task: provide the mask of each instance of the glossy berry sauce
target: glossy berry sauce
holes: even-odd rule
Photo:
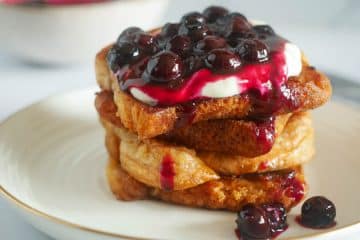
[[[147,83],[142,79],[128,79],[120,83],[123,90],[129,90],[136,87],[149,96],[157,100],[157,105],[162,106],[170,106],[178,104],[182,104],[191,101],[208,98],[207,96],[203,96],[202,91],[206,84],[220,81],[227,78],[233,78],[237,79],[238,90],[240,93],[247,93],[252,89],[252,97],[258,99],[256,105],[268,105],[267,103],[270,99],[274,100],[275,96],[283,101],[291,100],[286,96],[282,96],[287,89],[280,89],[284,85],[287,79],[285,63],[285,58],[283,52],[285,41],[279,37],[271,49],[271,61],[264,63],[258,63],[245,65],[238,72],[227,74],[217,74],[206,68],[201,69],[195,72],[190,76],[182,80],[182,84],[176,88],[171,88],[157,84]],[[280,102],[270,106],[272,111],[277,110],[276,107],[280,107]],[[261,112],[265,112],[266,106],[262,106]],[[290,102],[285,105],[291,107],[292,103]],[[124,75],[117,76],[122,79]]]
[[[131,27],[123,31],[107,56],[109,66],[118,79],[120,88],[147,104],[159,107],[175,106],[185,114],[183,122],[191,122],[191,111],[187,106],[213,98],[219,98],[235,96],[245,97],[251,101],[253,111],[248,115],[259,117],[269,117],[281,109],[293,110],[299,107],[295,97],[296,93],[287,87],[288,67],[286,62],[285,51],[286,40],[276,34],[269,25],[259,25],[253,26],[242,14],[235,12],[230,12],[225,8],[213,6],[206,9],[201,13],[193,12],[184,15],[178,23],[166,23],[161,30],[153,34],[147,33],[136,27]],[[232,87],[224,87],[225,82]]]
[[[255,122],[256,126],[254,130],[255,138],[257,140],[259,147],[260,145],[263,149],[264,154],[265,153],[270,151],[274,143],[275,139],[275,117],[273,116],[271,117],[265,118],[261,118],[253,119],[253,122]]]
[[[164,156],[160,167],[160,179],[161,189],[168,191],[172,191],[174,188],[174,178],[175,174],[174,163],[172,158],[171,155],[168,154]]]
[[[244,174],[244,178],[252,180],[271,181],[277,182],[279,185],[278,189],[272,194],[274,194],[273,198],[276,199],[281,200],[283,196],[290,198],[294,201],[294,205],[303,199],[305,192],[305,184],[299,180],[296,176],[296,172],[293,170],[282,170],[280,171],[272,172],[268,172],[253,174]]]
[[[305,187],[304,183],[299,181],[300,180],[296,178],[295,173],[296,172],[289,172],[289,174],[285,175],[282,176],[277,179],[279,181],[281,185],[280,189],[274,193],[276,199],[276,197],[281,198],[282,194],[289,198],[292,198],[295,202],[296,203],[300,202],[303,198],[305,193]]]

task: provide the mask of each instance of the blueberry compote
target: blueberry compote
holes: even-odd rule
[[[266,239],[270,239],[274,238],[287,229],[287,215],[286,211],[284,207],[281,203],[268,203],[257,206],[252,204],[245,205],[239,212],[236,222],[237,224],[236,234],[238,238],[243,240]]]
[[[267,172],[251,174],[247,174],[243,175],[244,178],[257,181],[263,181],[265,185],[267,181],[271,181],[278,184],[278,186],[274,192],[273,190],[273,198],[279,200],[279,201],[285,197],[291,199],[295,204],[299,202],[303,199],[305,192],[305,183],[300,180],[297,176],[296,171],[291,169],[282,170],[271,172]]]
[[[167,23],[158,31],[146,32],[137,27],[131,27],[124,30],[108,53],[107,60],[110,68],[117,78],[121,89],[130,93],[134,98],[151,106],[162,107],[175,106],[180,114],[178,127],[184,124],[191,124],[194,117],[192,113],[198,103],[209,99],[238,96],[250,101],[252,107],[247,117],[258,119],[261,126],[265,123],[270,123],[269,118],[279,112],[288,112],[298,108],[299,104],[296,100],[297,92],[288,87],[287,78],[291,76],[285,52],[287,41],[281,37],[268,25],[254,25],[243,15],[218,6],[210,6],[202,12],[191,12],[186,14],[176,23]],[[259,138],[268,148],[272,146],[270,132],[272,123],[264,127],[260,127]],[[301,66],[300,56],[298,61]]]
[[[166,191],[172,191],[174,188],[174,180],[175,174],[174,163],[172,158],[171,155],[168,154],[163,157],[162,162],[160,168],[160,179],[161,189],[165,190]]]
[[[331,227],[336,224],[334,220],[336,216],[336,210],[335,206],[331,201],[326,198],[322,196],[316,196],[311,198],[310,198],[303,203],[301,211],[301,216],[296,218],[297,222],[303,226],[316,229],[322,229]]]

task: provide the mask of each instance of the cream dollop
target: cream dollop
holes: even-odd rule
[[[216,81],[209,81],[204,84],[201,88],[196,95],[197,98],[203,98],[201,97],[212,98],[220,98],[229,97],[240,94],[248,90],[250,85],[257,88],[262,94],[269,88],[270,80],[257,83],[251,84],[251,81],[255,81],[250,79],[240,78],[239,75],[225,75],[217,78]],[[301,51],[295,44],[287,42],[283,49],[283,54],[285,62],[284,66],[284,72],[286,77],[297,76],[301,73],[302,68]],[[162,102],[161,100],[156,98],[156,96],[151,96],[147,93],[140,87],[132,86],[130,90],[131,95],[138,100],[149,105],[156,105]]]

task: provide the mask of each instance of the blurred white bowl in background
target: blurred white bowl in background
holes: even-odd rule
[[[59,6],[28,6],[0,5],[0,51],[9,53],[27,61],[44,64],[62,64],[79,63],[92,60],[97,52],[102,47],[114,41],[122,30],[129,26],[139,26],[145,29],[149,29],[159,25],[167,6],[168,0],[117,0],[107,2],[90,4]]]

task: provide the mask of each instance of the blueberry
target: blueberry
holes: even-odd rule
[[[262,208],[265,212],[271,228],[272,235],[276,235],[277,232],[281,232],[285,230],[287,227],[287,215],[286,210],[283,205],[284,204],[278,203],[269,203],[261,205]]]
[[[151,57],[147,64],[146,69],[143,74],[143,78],[149,81],[152,81],[160,83],[166,83],[178,79],[182,76],[183,72],[183,64],[181,58],[176,54],[172,52],[168,51],[163,51]]]
[[[166,38],[170,38],[174,36],[178,33],[179,25],[180,24],[174,23],[166,23],[162,28],[160,34],[162,36]]]
[[[204,24],[206,20],[204,16],[201,13],[197,12],[190,12],[182,17],[181,21],[186,27],[191,28],[199,28]]]
[[[228,14],[229,11],[225,8],[220,6],[211,6],[207,8],[203,11],[203,14],[209,23],[213,23],[219,18],[224,16]]]
[[[269,52],[268,48],[265,43],[261,42],[260,40],[254,39],[246,39],[242,41],[241,41],[237,47],[236,48],[236,52],[239,54],[240,58],[249,62],[263,62],[268,60],[269,56]]]
[[[109,51],[107,56],[107,60],[111,70],[115,72],[120,69],[124,65],[132,63],[139,59],[141,57],[139,48],[134,44],[132,43],[127,42],[123,42],[118,45],[114,45]]]
[[[182,35],[178,35],[171,39],[166,45],[166,50],[169,50],[183,57],[185,57],[189,52],[191,48],[191,40],[188,36]]]
[[[251,25],[244,16],[238,13],[231,13],[227,15],[224,15],[226,16],[220,18],[216,21],[216,25],[218,29],[217,33],[218,32],[226,38],[237,33],[246,32],[250,30],[251,30]]]
[[[137,27],[131,27],[127,28],[123,31],[122,32],[118,38],[117,41],[118,45],[119,44],[122,42],[132,42],[136,36],[137,33],[141,33],[145,32],[141,29]]]
[[[301,209],[301,223],[306,226],[314,228],[324,228],[333,225],[336,214],[336,209],[334,204],[329,200],[322,196],[315,196],[305,201]]]
[[[203,59],[199,56],[195,55],[191,55],[193,56],[190,56],[184,60],[185,68],[185,75],[189,75],[204,67],[204,63]]]
[[[195,46],[195,51],[198,52],[206,52],[214,49],[223,48],[227,46],[227,43],[225,39],[217,36],[206,36],[205,38],[197,42],[197,43]]]
[[[253,29],[258,35],[271,36],[275,34],[274,30],[268,25],[257,25],[252,27],[254,28]]]
[[[209,52],[205,60],[205,62],[206,66],[214,72],[219,73],[231,73],[237,71],[241,66],[241,61],[239,57],[237,55],[230,51],[225,49],[216,49]]]
[[[241,32],[233,33],[227,37],[227,41],[230,46],[235,47],[240,43],[244,41],[246,39],[255,39],[256,37],[256,33],[250,30],[249,31],[245,31]]]
[[[190,37],[193,42],[196,42],[204,38],[205,36],[212,35],[212,33],[208,26],[204,25],[203,25],[199,27],[187,27],[186,25],[182,24],[179,29],[179,35],[186,35]]]
[[[149,54],[155,53],[157,50],[157,46],[156,42],[155,37],[149,34],[143,33],[136,33],[135,36],[134,42],[145,52]]]
[[[271,236],[271,229],[265,211],[260,207],[256,206],[252,204],[249,204],[244,206],[238,214],[237,220],[236,220],[239,232],[244,239],[269,239]]]

